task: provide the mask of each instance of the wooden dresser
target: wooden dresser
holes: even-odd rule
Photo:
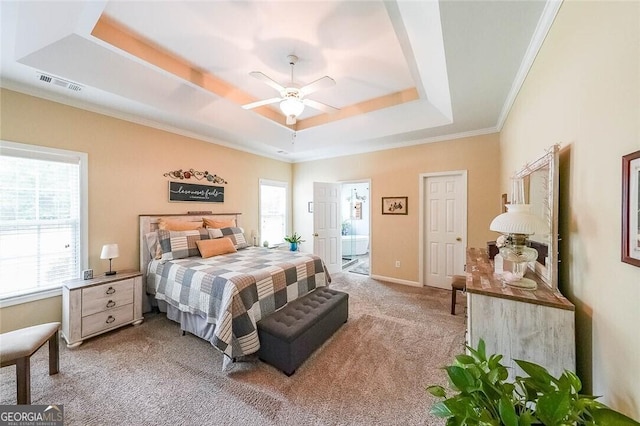
[[[505,366],[510,367],[510,378],[524,374],[512,359],[521,359],[537,363],[548,369],[551,374],[557,377],[565,370],[575,371],[575,306],[558,292],[555,292],[534,274],[526,275],[538,283],[538,288],[534,291],[520,289],[502,284],[499,275],[494,274],[493,262],[489,260],[486,249],[469,248],[467,252],[467,279],[466,283],[467,299],[467,345],[476,348],[480,337],[485,341],[487,354],[497,353],[504,356],[502,361]]]
[[[114,275],[97,277],[89,280],[77,279],[65,282],[63,286],[63,310],[62,333],[69,348],[82,344],[83,340],[128,324],[138,325],[143,321],[142,308],[142,274],[138,271],[121,271]]]

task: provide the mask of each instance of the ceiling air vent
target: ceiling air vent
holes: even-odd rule
[[[38,79],[42,82],[48,83],[77,92],[81,91],[83,87],[82,85],[57,77],[41,73],[38,74]]]

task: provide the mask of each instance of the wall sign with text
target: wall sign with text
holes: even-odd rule
[[[184,202],[217,202],[221,203],[224,202],[224,187],[195,184],[190,184],[179,182],[169,182],[169,201]]]

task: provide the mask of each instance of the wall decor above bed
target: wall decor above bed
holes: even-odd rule
[[[169,201],[180,202],[216,202],[220,203],[224,202],[224,187],[195,184],[190,184],[179,182],[169,182]]]
[[[175,179],[179,179],[181,180],[195,178],[193,179],[201,180],[205,179],[209,182],[216,184],[227,184],[228,182],[219,176],[215,174],[211,174],[207,171],[202,172],[193,169],[185,170],[180,169],[168,172],[163,174],[163,176]]]

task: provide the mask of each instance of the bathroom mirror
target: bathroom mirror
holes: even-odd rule
[[[553,145],[543,156],[523,167],[515,176],[523,179],[525,202],[531,205],[530,211],[538,216],[547,224],[548,232],[544,234],[534,234],[529,237],[530,245],[538,251],[538,258],[536,262],[531,264],[530,268],[553,290],[557,290],[558,284],[558,202],[559,180],[559,166],[558,162],[559,152],[559,145]]]

